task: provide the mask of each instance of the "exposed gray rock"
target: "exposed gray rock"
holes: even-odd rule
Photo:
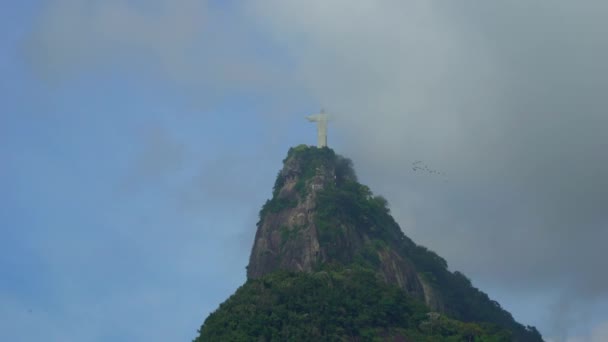
[[[319,236],[315,221],[318,193],[329,185],[336,184],[336,171],[334,165],[328,163],[316,167],[314,174],[307,179],[303,179],[306,166],[296,154],[287,158],[278,176],[277,184],[281,185],[274,193],[275,199],[296,204],[292,207],[284,208],[276,212],[265,212],[259,222],[247,272],[248,278],[257,278],[269,273],[280,270],[312,272],[321,264],[334,261],[331,256],[336,254],[332,249],[338,249],[342,263],[354,262],[371,240],[364,230],[345,224],[332,228],[340,230],[339,237],[329,244],[322,245],[319,240]],[[430,286],[422,281],[411,261],[388,245],[383,249],[376,251],[379,262],[377,269],[378,275],[388,283],[397,285],[416,297],[425,300],[433,309],[440,302]],[[304,181],[304,191],[297,191],[297,183]]]

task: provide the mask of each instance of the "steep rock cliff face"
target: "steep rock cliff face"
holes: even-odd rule
[[[319,264],[321,251],[314,222],[314,216],[316,205],[316,194],[328,182],[332,180],[326,176],[333,174],[334,170],[328,169],[327,165],[321,165],[315,169],[315,175],[303,184],[298,182],[302,181],[304,168],[303,161],[291,155],[285,162],[284,167],[277,177],[277,181],[273,195],[273,199],[269,200],[260,214],[261,218],[259,222],[247,272],[248,278],[256,278],[277,270],[312,271],[314,266]],[[309,186],[311,191],[299,193],[295,187]]]
[[[393,249],[390,242],[382,241],[369,232],[383,228],[374,226],[374,222],[369,221],[367,226],[363,227],[360,222],[352,222],[348,220],[334,220],[321,222],[322,202],[319,198],[329,189],[338,188],[345,184],[357,182],[349,160],[337,156],[329,149],[317,149],[306,147],[299,147],[291,149],[277,178],[272,199],[268,201],[262,210],[247,272],[248,278],[255,279],[278,270],[313,272],[323,265],[334,263],[345,265],[361,262],[371,264],[377,272],[387,283],[396,285],[406,290],[410,295],[424,300],[428,303],[435,303],[440,301],[430,290],[425,293],[423,285],[412,263]]]

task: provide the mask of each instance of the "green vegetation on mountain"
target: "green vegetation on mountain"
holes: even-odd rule
[[[301,145],[290,149],[274,185],[272,198],[263,206],[248,271],[249,281],[207,318],[196,341],[300,341],[305,340],[336,341],[495,341],[538,342],[543,340],[536,328],[521,325],[495,301],[473,286],[470,280],[460,272],[451,272],[446,261],[431,250],[416,244],[406,236],[390,214],[387,201],[382,196],[375,196],[368,187],[359,183],[350,160],[335,154],[333,150]]]
[[[363,268],[354,268],[315,272],[311,274],[303,273],[276,272],[262,278],[249,281],[207,318],[196,341],[383,341],[387,340],[410,341],[510,341],[510,332],[488,324],[463,323],[436,313],[430,313],[424,304],[412,299],[402,289],[384,283],[377,278],[374,272]]]

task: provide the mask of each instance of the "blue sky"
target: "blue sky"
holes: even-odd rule
[[[607,6],[598,3],[575,4],[564,1],[477,5],[467,0],[458,5],[429,1],[381,2],[355,5],[347,1],[311,2],[126,1],[25,1],[4,6],[0,22],[0,161],[0,233],[0,340],[31,341],[43,338],[53,341],[187,341],[193,338],[203,319],[242,284],[259,210],[269,192],[289,146],[315,143],[315,129],[302,118],[324,107],[333,115],[328,142],[336,151],[353,159],[361,180],[390,201],[392,211],[408,236],[445,256],[451,267],[462,271],[525,324],[536,325],[552,341],[602,341],[608,334],[608,278],[603,271],[603,250],[608,233],[605,205],[608,195],[606,148],[608,69],[608,42],[605,37]],[[448,175],[442,178],[412,172],[411,163],[418,159]]]

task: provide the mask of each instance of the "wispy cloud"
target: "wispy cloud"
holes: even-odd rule
[[[64,81],[84,73],[120,70],[127,73],[152,75],[160,80],[177,84],[194,98],[220,99],[230,92],[263,93],[271,90],[278,91],[281,87],[280,79],[287,79],[280,63],[269,57],[263,49],[263,40],[256,39],[256,33],[245,25],[239,11],[208,1],[186,0],[155,0],[147,2],[114,0],[108,1],[70,0],[60,0],[48,4],[39,16],[26,44],[25,52],[37,74],[52,82]]]

